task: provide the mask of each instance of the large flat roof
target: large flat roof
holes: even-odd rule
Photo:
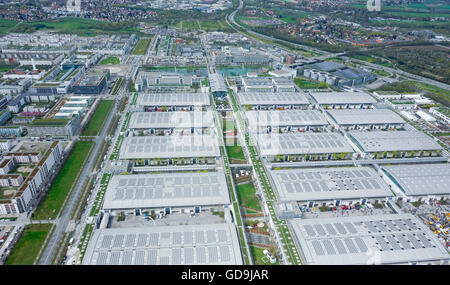
[[[342,125],[351,125],[374,124],[404,124],[405,122],[401,117],[394,112],[388,109],[348,109],[344,110],[328,110],[327,112],[337,124]]]
[[[448,260],[450,256],[447,251],[440,242],[424,224],[414,216],[410,214],[390,214],[386,215],[359,216],[315,219],[294,219],[289,221],[294,231],[296,239],[301,248],[306,264],[317,265],[329,264],[334,265],[343,264],[341,265],[356,264],[361,265],[378,263],[387,264],[443,260]]]
[[[199,112],[195,111],[187,112],[179,111],[181,112],[175,111],[177,112],[136,112],[132,113],[129,126],[130,129],[138,129],[161,128],[180,128],[203,127],[214,127],[214,122],[213,115],[211,111]]]
[[[136,105],[141,106],[203,106],[210,105],[210,101],[209,94],[205,93],[158,93],[156,94],[139,94]]]
[[[386,197],[393,196],[384,182],[374,170],[368,167],[338,167],[336,168],[292,169],[286,170],[271,170],[270,174],[275,184],[278,195],[280,201],[306,201],[329,200],[354,199],[365,198]]]
[[[351,146],[346,142],[344,137],[337,133],[292,133],[282,134],[273,133],[269,134],[261,134],[255,135],[256,141],[262,156],[283,155],[308,154],[333,153],[350,153],[354,152]]]
[[[450,164],[446,163],[444,164],[428,164],[406,165],[401,165],[383,166],[382,169],[401,189],[406,195],[421,195],[450,194]]]
[[[371,104],[376,103],[376,100],[369,95],[363,92],[310,92],[310,94],[318,104]]]
[[[110,228],[95,230],[91,238],[83,261],[83,265],[207,265],[243,265],[236,227],[230,223],[220,223],[222,224],[161,226],[150,226],[135,228]]]
[[[276,92],[278,93],[270,92],[246,92],[242,93],[238,93],[237,98],[241,105],[272,105],[276,104],[285,105],[305,105],[309,103],[304,94],[299,92]]]
[[[442,148],[439,144],[422,132],[414,131],[353,131],[346,134],[365,152],[392,151],[429,150],[437,150]]]
[[[248,120],[250,126],[288,126],[320,126],[328,124],[324,116],[317,110],[273,110],[269,111],[248,111],[245,113]]]
[[[167,158],[190,157],[216,157],[220,156],[219,141],[217,135],[212,134],[210,135],[186,135],[180,136],[176,135],[166,136],[156,136],[128,137],[124,138],[120,152],[120,159],[127,159],[154,158]]]
[[[173,173],[151,174],[121,175],[117,175],[113,176],[108,185],[105,196],[104,209],[124,209],[147,208],[181,207],[196,206],[221,205],[230,204],[226,180],[224,172],[200,172],[198,173]]]

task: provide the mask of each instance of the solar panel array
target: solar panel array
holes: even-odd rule
[[[269,92],[249,92],[245,93],[238,93],[237,97],[241,105],[276,105],[274,104],[283,105],[305,105],[309,104],[309,103],[304,94],[299,92],[279,92],[275,93]]]
[[[177,226],[157,226],[140,228],[106,229],[96,230],[91,239],[83,263],[93,265],[183,265],[206,264],[210,265],[219,264],[242,264],[240,249],[237,238],[237,233],[233,224],[224,224]]]
[[[390,151],[399,151],[422,150],[435,150],[442,149],[442,147],[430,137],[423,133],[418,131],[374,131],[370,132],[358,131],[354,131],[346,133],[355,139],[365,152]]]
[[[133,159],[156,158],[167,158],[216,157],[220,156],[219,142],[218,138],[215,134],[205,135],[186,135],[180,136],[176,135],[166,136],[129,137],[125,137],[121,147],[120,156],[121,159]]]
[[[105,196],[104,209],[122,209],[164,207],[188,206],[224,205],[230,203],[225,175],[224,172],[218,171],[217,172],[173,173],[151,174],[123,175],[116,175],[111,178]]]
[[[304,201],[333,200],[363,198],[376,197],[387,197],[392,195],[387,186],[381,179],[374,170],[368,167],[340,167],[336,168],[301,169],[279,170],[271,170],[270,174],[275,184],[275,188],[281,201]]]
[[[425,164],[407,165],[383,166],[383,170],[389,173],[391,177],[393,177],[401,187],[407,195],[448,195],[450,192],[450,164],[444,163],[446,164]]]
[[[213,115],[211,111],[203,112],[199,112],[194,111],[190,112],[136,112],[132,113],[129,125],[129,129],[138,129],[161,128],[179,128],[202,127],[214,127]]]
[[[319,219],[296,219],[290,221],[308,264],[366,264],[374,262],[374,256],[379,257],[379,263],[396,263],[429,260],[449,259],[448,254],[441,244],[430,232],[423,223],[411,214],[392,214],[390,215],[360,216]]]
[[[348,125],[381,124],[404,124],[405,122],[401,117],[394,112],[388,109],[347,109],[345,110],[328,110],[327,113],[340,125]]]
[[[262,156],[279,155],[312,154],[331,153],[351,153],[354,151],[351,147],[345,140],[343,136],[337,133],[288,133],[284,134],[273,133],[269,134],[261,134],[255,135],[256,141]]]
[[[285,110],[283,111],[247,111],[246,114],[250,127],[263,126],[324,126],[328,124],[324,116],[317,110]]]
[[[157,93],[155,94],[140,94],[137,101],[137,106],[205,106],[210,104],[210,99],[208,93],[178,93],[174,94],[170,93]]]
[[[310,92],[310,95],[315,99],[318,104],[371,104],[376,103],[376,100],[369,95],[363,92]]]

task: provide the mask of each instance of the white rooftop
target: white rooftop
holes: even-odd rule
[[[224,223],[220,224],[196,225],[152,226],[134,228],[108,228],[95,230],[91,238],[83,261],[83,265],[243,265],[242,257],[236,230],[234,224]]]
[[[248,92],[246,93],[238,93],[237,98],[241,105],[277,105],[275,104],[284,105],[305,105],[309,104],[309,103],[304,94],[299,92],[280,92],[276,93],[270,92]]]
[[[351,131],[346,134],[365,152],[392,151],[401,151],[424,150],[439,150],[443,148],[440,145],[424,133],[417,131],[369,131],[371,132],[363,131]]]
[[[136,105],[141,106],[205,106],[210,104],[210,99],[208,93],[175,93],[177,94],[169,93],[158,93],[156,94],[139,94]]]
[[[198,172],[190,173],[187,172],[183,173],[142,174],[132,175],[117,175],[113,176],[109,183],[105,196],[103,209],[125,209],[148,208],[182,207],[193,206],[224,205],[230,203],[225,175],[223,172]]]
[[[188,112],[178,111],[172,112],[136,112],[132,113],[129,125],[129,129],[138,129],[161,128],[173,128],[210,127],[214,127],[214,122],[213,115],[211,111],[202,112],[192,111]]]
[[[262,156],[284,155],[307,154],[336,153],[350,153],[354,152],[351,146],[346,141],[343,136],[337,133],[287,133],[285,134],[272,133],[268,134],[261,134],[255,135],[256,141]]]
[[[327,112],[333,119],[337,124],[342,125],[353,125],[376,124],[404,124],[405,122],[401,117],[394,112],[388,109],[346,109],[344,110],[328,110]]]
[[[120,152],[120,159],[134,159],[157,158],[203,157],[216,157],[220,156],[219,141],[217,135],[213,134],[208,135],[184,135],[180,136],[176,135],[164,136],[154,136],[128,137],[124,138]]]
[[[285,170],[271,170],[270,174],[275,184],[278,195],[280,201],[304,201],[333,200],[384,197],[393,196],[384,182],[374,170],[368,167],[338,167],[336,168],[293,169]]]
[[[248,120],[250,126],[320,126],[327,125],[327,122],[324,116],[317,110],[272,110],[268,111],[248,111],[245,113]]]
[[[443,164],[426,164],[404,165],[383,166],[382,169],[401,189],[406,195],[437,195],[450,194],[450,164],[447,163]]]
[[[313,265],[355,265],[378,264],[392,264],[429,261],[449,260],[450,255],[441,243],[423,223],[411,214],[390,214],[386,215],[358,216],[333,218],[305,219],[294,219],[289,221],[294,231],[296,239],[301,248],[306,264]]]
[[[310,92],[310,94],[318,104],[370,104],[377,103],[375,99],[369,95],[363,92]]]

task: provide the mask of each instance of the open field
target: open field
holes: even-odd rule
[[[239,201],[241,206],[246,207],[253,208],[251,209],[261,210],[261,207],[258,199],[256,196],[256,192],[254,186],[250,181],[249,183],[245,183],[237,185],[236,186],[236,190]]]
[[[302,77],[298,77],[294,79],[294,82],[299,88],[304,89],[325,89],[328,87],[327,83],[323,82],[314,82]]]
[[[226,147],[227,153],[230,159],[243,160],[245,160],[245,157],[241,146],[236,145],[230,146],[227,145]]]
[[[149,39],[151,38],[140,38],[136,44],[132,52],[133,55],[145,55],[146,52],[151,40]]]
[[[114,64],[119,64],[120,62],[119,58],[115,57],[108,57],[110,58],[106,58],[102,60],[99,64],[101,65]]]
[[[35,224],[31,225],[27,225],[22,235],[17,243],[14,247],[12,251],[5,264],[8,265],[32,265],[42,246],[44,242],[47,235],[51,228],[51,224]]]
[[[9,32],[12,28],[18,24],[18,22],[10,20],[4,19],[0,19],[0,34]]]
[[[376,89],[376,91],[395,91],[399,93],[418,93],[423,92],[425,96],[430,98],[444,105],[445,106],[450,107],[450,91],[433,85],[419,82],[411,81],[405,81],[401,82],[397,82],[383,85]]]
[[[123,33],[134,33],[138,34],[139,32],[134,23],[129,22],[117,23],[80,18],[67,17],[61,18],[41,21],[23,22],[15,26],[10,32],[27,33],[32,33],[38,30],[52,31],[62,33],[70,33],[85,36],[94,36],[100,34]]]
[[[83,131],[81,135],[84,136],[95,136],[99,133],[102,126],[108,115],[114,104],[114,100],[102,100],[99,104],[99,105],[90,119],[87,125]]]
[[[34,219],[38,220],[45,219],[55,219],[62,206],[64,201],[72,186],[76,182],[77,174],[82,170],[82,166],[93,144],[91,141],[78,141],[75,145],[71,153],[57,175],[43,200],[39,205],[34,214]]]

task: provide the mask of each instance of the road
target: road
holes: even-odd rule
[[[235,26],[239,27],[241,29],[246,31],[246,32],[261,38],[272,41],[279,42],[291,45],[298,48],[311,52],[318,53],[320,53],[325,56],[325,58],[335,56],[332,53],[315,48],[298,44],[283,40],[279,39],[273,37],[258,33],[252,30],[246,28],[242,26],[235,21],[235,16],[238,11],[242,9],[244,5],[243,0],[240,0],[240,2],[238,8],[227,16],[226,18],[226,22],[235,30],[241,34],[240,30],[235,28]]]
[[[106,138],[108,126],[109,126],[116,111],[116,103],[108,116],[102,130],[101,131],[94,141],[95,144],[91,153],[87,160],[87,161],[75,186],[72,191],[65,207],[59,218],[56,221],[56,227],[43,253],[39,264],[44,265],[50,265],[58,249],[60,241],[67,230],[73,230],[69,226],[73,214],[78,204],[79,199],[83,193],[84,185],[92,174],[92,170],[95,165],[95,161],[101,147],[102,143]]]
[[[235,28],[235,26],[246,31],[246,32],[261,38],[273,41],[276,41],[288,44],[311,52],[322,53],[323,55],[315,58],[323,60],[327,58],[338,56],[342,56],[346,53],[337,53],[335,54],[315,48],[310,47],[275,38],[273,37],[262,34],[256,32],[241,26],[235,20],[235,16],[238,11],[242,9],[244,4],[242,0],[240,1],[238,8],[227,16],[226,19],[227,22],[233,29],[242,34],[240,30]],[[406,72],[399,69],[394,69],[387,67],[370,63],[365,61],[359,60],[353,58],[343,57],[353,61],[376,69],[380,69],[392,73],[396,73],[424,83],[431,84],[444,89],[450,90],[450,85],[437,81],[424,77]]]

